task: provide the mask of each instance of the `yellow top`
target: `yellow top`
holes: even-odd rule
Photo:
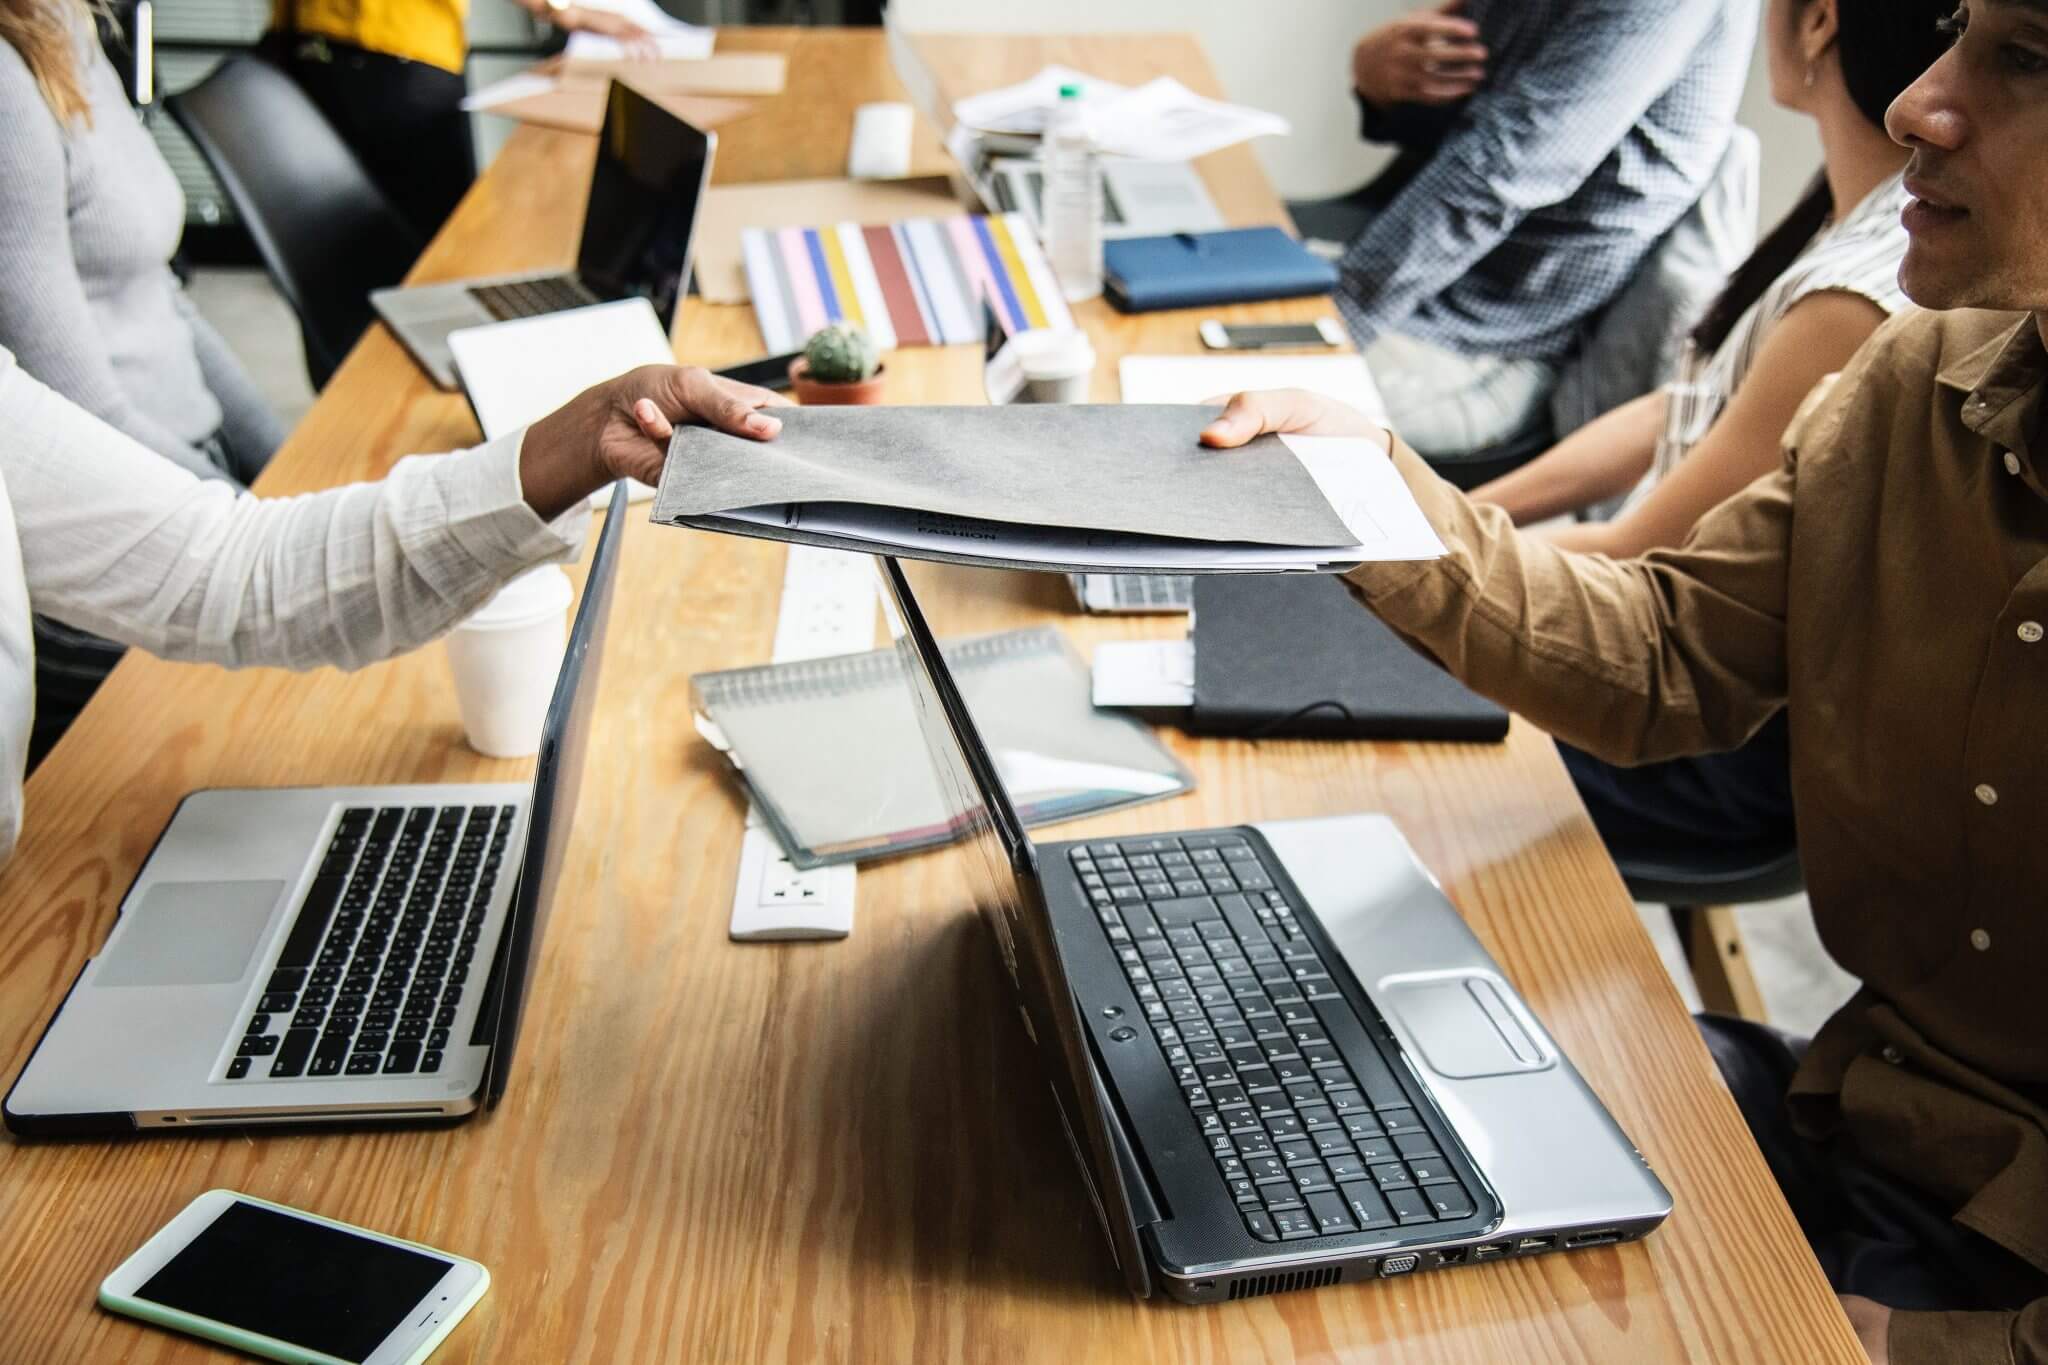
[[[273,0],[273,27],[282,31],[321,35],[367,50],[426,63],[457,73],[463,71],[467,47],[465,24],[468,0]]]

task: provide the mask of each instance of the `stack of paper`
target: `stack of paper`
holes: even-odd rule
[[[1146,160],[1177,161],[1193,159],[1258,136],[1287,134],[1291,126],[1279,115],[1209,99],[1194,93],[1172,77],[1161,77],[1133,90],[1062,66],[1048,66],[1027,82],[957,100],[953,109],[956,137],[1036,138],[1042,135],[1059,104],[1062,86],[1078,86],[1083,120],[1102,154]]]
[[[1374,440],[1328,437],[1263,437],[1236,451],[1209,450],[1196,440],[1216,410],[1190,406],[1017,405],[1001,407],[791,408],[778,439],[763,444],[696,427],[677,432],[657,498],[653,519],[669,524],[834,548],[988,566],[1060,571],[1203,573],[1339,571],[1365,561],[1435,559],[1444,549],[1384,451]]]
[[[747,282],[764,342],[771,353],[795,350],[826,323],[846,320],[864,328],[882,348],[979,342],[984,339],[979,300],[993,296],[1009,331],[1071,327],[1073,320],[1037,240],[1019,214],[915,219],[884,225],[843,222],[814,228],[745,229],[740,236]]]

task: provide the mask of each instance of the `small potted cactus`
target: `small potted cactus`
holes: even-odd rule
[[[879,349],[870,336],[858,327],[846,322],[835,322],[821,329],[808,340],[803,354],[790,364],[790,377],[797,400],[804,405],[868,405],[880,402],[885,379]]]

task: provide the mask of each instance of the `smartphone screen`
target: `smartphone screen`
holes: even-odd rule
[[[237,1200],[138,1289],[135,1297],[349,1361],[362,1362],[400,1326],[454,1263],[428,1253],[375,1240]]]
[[[1223,330],[1230,348],[1252,348],[1276,346],[1324,346],[1330,344],[1319,327],[1312,323],[1296,324],[1242,325],[1234,324],[1226,325]]]
[[[720,377],[775,390],[790,388],[789,365],[803,353],[799,351],[766,357],[729,366],[715,371]]]

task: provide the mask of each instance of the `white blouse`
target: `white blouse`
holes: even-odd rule
[[[1822,230],[1737,321],[1720,346],[1708,354],[1688,339],[1682,352],[1677,379],[1666,386],[1667,414],[1650,469],[1622,506],[1623,516],[1633,510],[1707,434],[1741,384],[1772,327],[1803,299],[1820,292],[1844,292],[1868,299],[1890,317],[1909,305],[1897,278],[1909,242],[1900,217],[1908,199],[1900,173],[1881,183],[1846,215]]]
[[[586,503],[546,524],[524,503],[517,469],[523,430],[465,453],[405,458],[384,480],[290,498],[261,499],[217,481],[202,481],[51,392],[0,349],[0,861],[12,854],[22,822],[21,783],[35,700],[31,609],[165,657],[226,665],[355,668],[427,643],[476,609],[508,578],[536,564],[574,556],[588,527]]]

